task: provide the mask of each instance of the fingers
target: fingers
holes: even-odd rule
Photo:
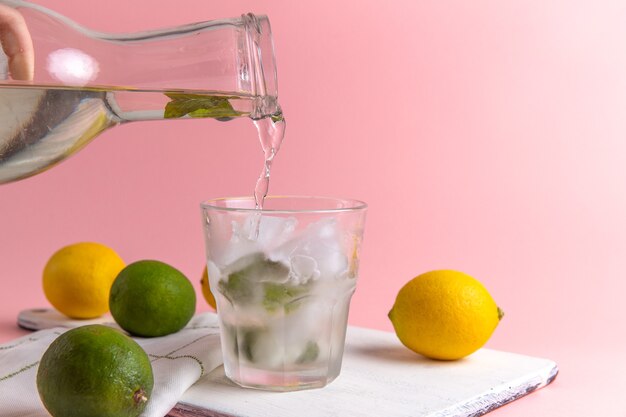
[[[29,81],[33,79],[34,75],[34,52],[32,40],[26,24],[22,15],[16,10],[10,7],[0,4],[0,41],[3,51],[8,56],[9,70],[12,78],[16,80],[22,80]]]

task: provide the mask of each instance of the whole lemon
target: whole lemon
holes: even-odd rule
[[[493,333],[503,315],[502,311],[482,284],[472,277],[461,272],[450,270],[435,270],[418,276],[407,283],[399,292],[393,307],[389,313],[389,317],[400,340],[404,345],[415,352],[430,358],[444,360],[453,360],[462,358],[474,352],[484,345]]]
[[[215,297],[211,291],[209,281],[207,267],[204,267],[203,273],[200,281],[203,295],[209,305],[215,310],[217,310]]]
[[[43,275],[43,290],[48,301],[60,312],[72,318],[81,319],[97,318],[109,310],[108,300],[111,286],[115,278],[125,265],[120,256],[112,249],[100,243],[82,242],[63,247],[51,256],[44,268]]]
[[[154,380],[150,359],[143,349],[133,340],[118,330],[101,325],[89,325],[72,329],[62,334],[52,342],[42,357],[38,368],[36,380],[39,395],[46,409],[55,417],[137,417],[144,410],[152,392]]]
[[[112,286],[109,301],[112,316],[118,325],[133,335],[144,337],[164,336],[179,331],[188,323],[195,313],[196,305],[195,291],[190,281],[177,269],[165,263],[154,260],[142,260],[130,264],[119,273]]]

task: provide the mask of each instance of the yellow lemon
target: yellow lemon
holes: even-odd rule
[[[389,317],[400,340],[404,345],[415,352],[430,358],[444,360],[455,360],[469,355],[484,345],[493,333],[503,315],[502,311],[482,284],[470,276],[461,272],[450,270],[437,270],[420,275],[408,282],[399,292],[393,307],[389,313]]]
[[[43,273],[43,290],[48,301],[60,312],[72,318],[81,319],[97,318],[109,310],[109,297],[111,286],[117,275],[124,268],[125,263],[114,250],[102,244],[89,242],[81,242],[64,247],[53,254],[45,266]]]
[[[211,291],[209,283],[207,267],[205,267],[203,271],[202,277],[200,281],[203,295],[209,305],[215,310],[217,310],[216,303],[214,296]]]

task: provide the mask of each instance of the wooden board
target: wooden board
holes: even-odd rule
[[[341,375],[326,388],[286,393],[266,392],[240,388],[226,379],[222,366],[201,379],[185,393],[179,404],[168,415],[172,417],[365,417],[377,416],[394,417],[426,417],[479,416],[530,393],[552,382],[558,372],[557,364],[550,360],[492,350],[483,349],[460,361],[444,362],[425,359],[411,352],[401,345],[394,334],[361,328],[349,328],[345,353]]]

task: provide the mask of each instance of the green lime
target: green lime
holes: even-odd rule
[[[37,375],[37,386],[41,400],[52,416],[59,417],[137,417],[144,409],[153,389],[153,376],[151,364],[147,355],[137,343],[118,330],[101,325],[89,325],[70,330],[60,335],[47,349],[40,362]]]
[[[109,301],[111,313],[116,322],[125,330],[134,335],[145,337],[162,336],[177,332],[185,326],[195,313],[196,303],[195,291],[191,283],[181,272],[169,265],[162,262],[151,260],[143,260],[128,265],[119,273],[112,286]]]

